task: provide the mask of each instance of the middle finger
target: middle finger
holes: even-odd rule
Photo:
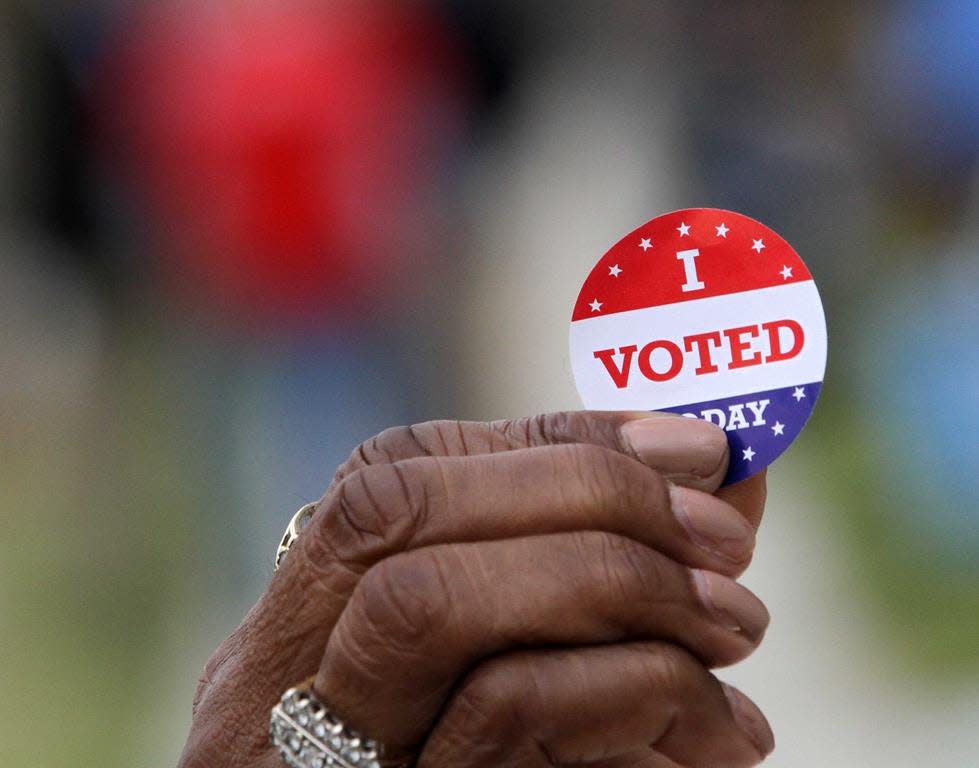
[[[727,665],[747,656],[759,643],[769,620],[765,607],[750,591],[728,578],[712,572],[688,569],[647,546],[614,534],[590,531],[472,544],[454,544],[425,548],[386,559],[364,575],[330,637],[315,685],[336,712],[356,728],[395,746],[412,746],[429,730],[457,679],[478,660],[515,647],[547,645],[582,645],[630,640],[666,640],[686,648],[708,666]]]

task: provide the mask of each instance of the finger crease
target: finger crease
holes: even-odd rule
[[[448,456],[452,454],[452,452],[449,448],[442,430],[439,425],[434,425],[434,432],[441,445],[441,455]]]
[[[536,750],[537,750],[548,766],[552,766],[553,768],[557,768],[560,764],[547,745],[536,736],[532,736],[532,742]]]
[[[367,543],[370,539],[378,537],[378,532],[369,530],[357,520],[357,515],[355,514],[345,493],[341,493],[338,498],[337,509],[338,514],[341,516],[346,527],[355,533],[362,543]],[[370,497],[370,492],[365,483],[364,491]],[[371,504],[376,503],[371,498]]]
[[[459,440],[461,445],[463,454],[465,455],[469,455],[469,451],[467,443],[465,436],[465,431],[460,420],[455,422]]]
[[[422,454],[426,456],[431,456],[433,455],[431,451],[419,437],[416,431],[416,427],[410,424],[407,428],[408,434],[410,438]]]
[[[418,532],[423,526],[429,507],[429,491],[428,484],[423,482],[422,487],[423,498],[421,505],[412,503],[412,494],[402,466],[396,463],[391,465],[400,485],[408,512],[407,529],[402,540],[402,548],[407,549],[412,542],[416,539]]]
[[[674,707],[671,712],[668,720],[658,737],[655,738],[650,746],[655,747],[668,739],[678,724],[679,720],[679,715],[678,710]]]

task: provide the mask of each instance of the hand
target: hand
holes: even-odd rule
[[[269,712],[284,690],[315,674],[314,691],[348,725],[387,745],[419,754],[419,768],[529,768],[585,764],[599,768],[734,768],[758,764],[774,745],[765,718],[745,696],[717,681],[707,669],[741,660],[757,647],[769,621],[764,605],[734,581],[750,560],[766,494],[763,476],[718,491],[728,462],[725,434],[706,422],[659,414],[580,412],[495,423],[436,422],[389,430],[361,445],[344,464],[267,591],[208,664],[198,690],[191,733],[181,761],[182,768],[283,768],[267,739]]]

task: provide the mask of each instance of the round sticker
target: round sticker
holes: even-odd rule
[[[804,262],[783,238],[756,220],[729,211],[703,208],[682,210],[657,217],[623,238],[599,261],[586,280],[574,308],[570,332],[571,361],[577,387],[586,408],[606,410],[658,410],[711,421],[727,432],[732,457],[725,484],[748,478],[773,462],[802,431],[819,394],[826,364],[827,342],[825,319],[817,288]]]

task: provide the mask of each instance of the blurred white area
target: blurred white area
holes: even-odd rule
[[[481,159],[470,202],[475,222],[471,257],[476,266],[459,311],[465,359],[464,388],[475,418],[493,418],[580,407],[571,374],[567,351],[571,310],[583,280],[599,257],[618,239],[650,217],[650,211],[662,212],[690,205],[678,135],[673,86],[669,78],[650,81],[649,73],[671,69],[662,60],[650,62],[650,49],[624,49],[613,60],[600,45],[592,49],[556,51],[520,87],[504,120],[505,128]]]
[[[718,674],[750,695],[767,714],[775,732],[777,749],[767,764],[779,768],[966,768],[979,764],[979,692],[968,681],[958,688],[926,685],[893,654],[893,646],[871,619],[876,608],[870,595],[861,592],[842,553],[842,545],[826,514],[830,501],[807,470],[803,444],[773,466],[770,476],[770,496],[754,562],[742,581],[765,601],[774,618],[760,651],[738,666]]]

